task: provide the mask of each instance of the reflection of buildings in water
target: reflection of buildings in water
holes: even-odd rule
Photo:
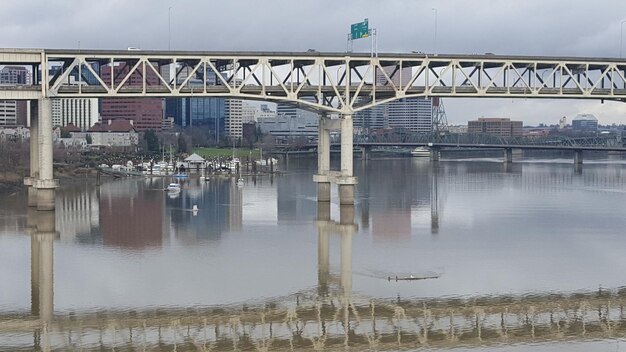
[[[85,241],[90,242],[91,238],[99,237],[99,200],[97,188],[92,185],[84,184],[84,185],[65,187],[62,191],[57,193],[55,204],[57,210],[56,226],[61,236],[61,241],[72,241],[77,240],[81,242]]]
[[[412,228],[412,213],[421,209],[430,209],[431,199],[431,185],[432,181],[431,164],[425,160],[412,160],[408,163],[406,159],[388,159],[367,163],[364,169],[365,174],[360,178],[359,193],[363,192],[363,198],[367,199],[361,209],[369,211],[369,218],[360,220],[363,224],[371,222],[371,232],[376,241],[404,241],[410,239]]]
[[[242,193],[242,189],[234,183],[237,181],[233,178],[232,183],[229,189],[229,194],[228,219],[229,219],[228,223],[230,231],[237,231],[241,230],[242,224],[243,218],[242,220],[243,213],[242,209],[243,203]]]
[[[240,229],[242,220],[242,202],[241,189],[237,189],[230,178],[226,179],[214,178],[202,183],[197,179],[193,179],[186,182],[178,198],[165,200],[170,215],[172,228],[177,240],[187,243],[195,243],[199,240],[219,240],[223,232]],[[198,206],[198,211],[195,215],[192,211],[194,205]]]
[[[100,186],[100,229],[104,245],[136,249],[162,245],[164,233],[164,219],[163,215],[164,201],[164,192],[156,188],[144,189],[144,184],[137,182],[130,181],[126,182],[114,182]]]
[[[278,223],[295,222],[311,222],[311,214],[315,213],[316,209],[317,185],[311,181],[311,176],[308,174],[295,174],[288,177],[280,177],[276,179],[277,204],[278,214]]]

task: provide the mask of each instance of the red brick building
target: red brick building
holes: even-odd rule
[[[523,133],[523,121],[512,121],[508,118],[479,118],[478,120],[468,121],[468,133],[479,133],[496,135],[505,137],[512,136],[521,136]]]
[[[150,129],[157,131],[161,130],[163,115],[163,104],[161,98],[102,98],[101,103],[100,112],[102,120],[105,124],[110,120],[124,119],[133,121],[133,125],[137,131],[144,131]],[[120,84],[132,67],[128,65],[117,65],[113,70],[116,87]],[[124,87],[143,86],[141,70],[137,69],[123,85]],[[146,69],[147,85],[160,85],[160,81],[156,74],[148,67]],[[103,82],[110,82],[111,78],[111,68],[108,66],[102,66],[102,76]]]

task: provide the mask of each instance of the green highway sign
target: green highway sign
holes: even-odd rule
[[[351,39],[353,40],[358,39],[365,38],[369,37],[369,32],[368,19],[365,19],[363,22],[355,23],[351,25]]]

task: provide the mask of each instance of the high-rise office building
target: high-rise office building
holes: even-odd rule
[[[32,85],[32,77],[31,73],[27,68],[20,66],[4,66],[0,71],[0,85]]]
[[[367,133],[377,129],[402,129],[413,132],[429,132],[432,128],[432,100],[429,98],[403,98],[359,112],[354,115],[354,123],[355,131],[361,131],[361,133]],[[407,85],[410,81],[412,77],[412,69],[408,68],[398,69],[394,66],[388,66],[376,71],[376,85],[389,85],[393,84],[397,87]]]
[[[243,113],[243,101],[238,99],[226,99],[225,104],[226,111],[225,128],[225,132],[227,137],[232,138],[238,138],[242,137],[243,131],[242,121]]]
[[[139,131],[144,131],[150,129],[160,132],[163,116],[163,103],[161,98],[102,98],[100,104],[101,104],[100,111],[103,123],[108,123],[108,120],[124,119],[133,121],[133,126]],[[110,82],[112,73],[114,75],[116,84],[121,84],[123,79],[130,71],[131,67],[125,64],[121,64],[113,67],[107,66],[101,68],[101,75],[104,82]],[[143,79],[139,71],[135,71],[124,84],[126,86],[143,86]],[[150,69],[146,69],[146,83],[149,85],[160,85],[160,81],[157,75]]]
[[[66,126],[70,123],[85,131],[92,127],[95,123],[99,121],[98,103],[98,99],[92,98],[65,98],[61,99],[52,99],[52,117],[53,125],[62,127]]]
[[[13,100],[8,101],[0,101],[0,126],[10,126],[17,125],[17,101]]]
[[[13,101],[0,101],[0,125],[7,126],[12,126],[17,125],[26,126],[28,123],[28,105],[27,101]],[[0,71],[0,85],[28,85],[32,84],[32,77],[31,73],[27,68],[19,66],[5,66]]]

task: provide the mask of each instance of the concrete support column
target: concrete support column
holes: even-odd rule
[[[318,154],[318,174],[314,177],[314,181],[317,182],[318,186],[317,198],[318,202],[330,202],[330,197],[331,191],[330,180],[327,178],[330,170],[330,131],[327,129],[328,119],[325,115],[319,120],[318,139],[318,146],[317,150]]]
[[[512,148],[505,148],[504,153],[504,162],[507,163],[512,163],[513,159],[513,152]]]
[[[430,151],[431,155],[430,154],[431,161],[439,161],[440,159],[440,151],[438,147],[430,147]]]
[[[338,182],[340,205],[354,205],[354,195],[355,181],[353,175],[353,121],[351,115],[344,115],[341,121],[341,177],[343,178],[342,182]]]
[[[39,126],[39,178],[34,182],[37,189],[37,210],[54,210],[55,189],[58,185],[58,181],[53,178],[53,152],[52,129],[52,111],[51,100],[48,98],[43,98],[39,100],[38,112]]]
[[[353,123],[351,115],[344,115],[341,121],[341,176],[353,176]]]
[[[361,147],[361,159],[365,161],[370,159],[371,157],[371,147],[368,147],[365,146]]]
[[[575,150],[574,153],[574,163],[577,165],[583,164],[583,151],[581,150]]]
[[[31,114],[30,121],[30,175],[24,180],[24,184],[28,187],[28,207],[37,207],[37,190],[34,185],[40,174],[39,169],[39,120],[36,112],[38,104],[36,100],[29,101]]]

